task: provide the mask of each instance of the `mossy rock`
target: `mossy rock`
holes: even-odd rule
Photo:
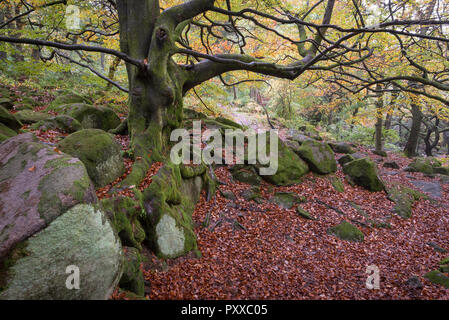
[[[8,127],[2,123],[0,123],[0,143],[11,137],[16,136],[17,134],[16,132]]]
[[[327,233],[335,236],[343,240],[361,242],[364,240],[364,235],[358,228],[346,221],[342,221],[341,223],[335,226],[328,229]]]
[[[125,246],[138,248],[138,250],[142,250],[142,246],[141,244],[145,238],[145,232],[139,220],[144,215],[144,211],[139,201],[134,200],[128,197],[114,197],[101,200],[101,205],[103,210],[110,221],[112,226],[119,236],[123,245]]]
[[[418,157],[413,160],[408,166],[405,170],[405,171],[412,172],[420,172],[426,174],[433,174],[434,172],[434,168],[439,167],[441,167],[441,163],[438,159],[431,157],[424,158]]]
[[[35,112],[31,110],[23,110],[16,113],[15,116],[19,121],[25,124],[32,124],[37,122],[46,120],[52,117],[52,115],[46,113],[36,112]]]
[[[356,152],[355,151],[348,143],[342,142],[338,142],[334,143],[330,142],[329,145],[335,153],[351,154]]]
[[[444,274],[438,270],[434,270],[425,274],[424,277],[434,284],[440,285],[446,288],[447,289],[449,289],[449,277]]]
[[[31,125],[31,129],[39,129],[44,131],[51,130],[59,129],[68,133],[72,133],[77,131],[82,130],[82,126],[79,121],[69,116],[65,115],[59,115],[54,117],[53,117],[46,120],[42,120],[38,122]]]
[[[445,166],[440,166],[442,167],[434,167],[433,169],[433,173],[445,175],[448,175],[449,177],[449,167]]]
[[[7,97],[3,97],[1,98],[0,99],[0,107],[2,107],[6,109],[11,110],[14,106],[14,101]]]
[[[114,136],[99,129],[84,129],[71,134],[58,143],[58,148],[62,151],[80,159],[86,167],[89,176],[97,187],[101,187],[110,183],[122,175],[125,170],[123,158],[120,151],[121,151],[120,145],[115,141]]]
[[[74,93],[68,93],[57,97],[53,101],[47,109],[48,110],[52,110],[56,111],[58,107],[62,106],[63,105],[75,103],[81,103],[92,104],[91,100],[78,94]]]
[[[54,109],[56,112],[67,115],[78,120],[81,124],[83,128],[88,129],[93,129],[91,128],[100,129],[106,131],[117,128],[120,124],[120,118],[109,108],[102,106],[93,106],[83,103],[75,103],[71,104],[62,105]]]
[[[351,162],[352,161],[356,159],[352,156],[348,154],[347,154],[343,156],[338,159],[338,163],[342,166],[347,163]]]
[[[79,300],[108,299],[118,283],[122,273],[123,263],[123,254],[120,242],[103,213],[92,205],[86,204],[78,204],[68,210],[51,222],[42,230],[34,234],[25,241],[20,243],[9,253],[5,259],[1,259],[0,284],[0,299],[10,299]],[[70,290],[66,286],[76,283],[72,278],[79,270],[79,288]]]
[[[305,201],[305,199],[299,196],[294,192],[276,192],[270,200],[270,201],[275,203],[279,205],[281,207],[285,209],[289,209],[292,208],[295,204],[300,203]]]
[[[303,143],[299,149],[299,154],[301,158],[307,162],[311,170],[312,171],[321,174],[326,174],[334,172],[337,170],[337,164],[335,158],[334,153],[327,143],[323,143],[316,141],[309,140]]]
[[[412,217],[412,207],[414,202],[422,198],[427,199],[429,197],[424,194],[407,187],[398,184],[394,184],[386,189],[388,195],[388,199],[394,202],[395,204],[393,208],[393,212],[397,214],[401,217],[405,219]]]
[[[124,255],[124,264],[123,273],[119,283],[120,288],[134,293],[139,296],[143,296],[145,292],[144,281],[144,277],[142,271],[140,267],[143,261],[141,256],[138,250],[132,247],[124,247],[125,254]]]
[[[30,133],[24,133],[8,139],[1,144],[0,153],[0,217],[0,257],[6,253],[16,244],[42,229],[74,205],[81,203],[93,203],[97,201],[93,187],[82,162],[65,154],[56,152],[51,148],[38,142],[37,138]]]
[[[256,185],[256,186],[260,185],[261,181],[261,179],[254,168],[254,167],[247,165],[248,166],[240,165],[234,165],[231,169],[231,173],[233,178],[238,181],[252,185]]]
[[[213,188],[211,180],[206,171],[202,176],[198,176],[188,179],[183,179],[181,173],[179,166],[167,161],[163,167],[159,169],[158,173],[152,177],[153,180],[150,186],[144,191],[143,198],[144,208],[146,213],[142,221],[148,244],[159,258],[175,258],[183,255],[190,251],[197,251],[196,236],[194,232],[194,227],[192,216],[196,203],[199,199],[201,190],[209,188]]]
[[[9,128],[15,131],[17,133],[22,126],[22,123],[12,114],[8,112],[5,108],[0,106],[0,123],[2,123]]]
[[[347,174],[354,183],[365,188],[366,189],[373,192],[380,191],[384,190],[384,185],[378,176],[376,164],[368,158],[363,158],[361,159],[357,159],[347,163],[343,166],[343,170],[345,174]]]
[[[302,177],[309,172],[309,167],[306,162],[302,160],[299,156],[280,140],[276,134],[274,139],[277,139],[278,150],[277,154],[277,168],[274,173],[270,173],[268,169],[268,174],[262,174],[262,169],[267,169],[268,165],[262,165],[258,160],[256,165],[259,175],[266,181],[279,186],[289,185],[301,182]],[[270,147],[271,143],[270,138],[271,140],[270,134],[266,133],[266,138],[266,156],[268,156],[271,164],[274,166],[276,165],[276,157],[270,157],[271,152]],[[257,140],[260,140],[261,134],[257,134]],[[276,155],[275,151],[273,155]]]

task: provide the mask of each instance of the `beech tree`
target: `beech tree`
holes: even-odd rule
[[[403,80],[420,83],[424,86],[437,84],[443,90],[447,90],[448,84],[423,77],[397,76],[378,77],[379,73],[371,74],[369,65],[363,63],[378,50],[374,35],[387,34],[396,37],[399,41],[421,39],[447,44],[449,40],[444,35],[443,28],[449,21],[439,17],[433,18],[433,9],[426,15],[413,15],[407,14],[415,4],[402,1],[383,1],[379,9],[390,12],[372,25],[365,23],[367,13],[363,8],[369,1],[354,1],[318,0],[309,5],[301,5],[299,10],[294,6],[274,0],[256,1],[246,4],[240,1],[191,0],[172,6],[168,0],[161,6],[158,0],[93,0],[79,2],[86,3],[109,18],[111,23],[85,28],[76,34],[77,39],[66,37],[73,41],[52,40],[53,30],[40,30],[48,33],[47,37],[29,38],[0,32],[0,42],[53,48],[52,54],[41,59],[48,59],[59,56],[87,68],[118,88],[129,92],[129,115],[126,123],[131,140],[136,160],[132,172],[122,184],[136,184],[145,174],[152,162],[162,160],[168,151],[170,131],[182,125],[183,111],[183,97],[191,90],[202,83],[226,73],[240,70],[272,77],[294,80],[308,72],[335,72],[340,78],[334,80],[349,89],[343,82],[358,79],[359,90],[369,88],[376,93],[376,85],[388,83],[401,90],[417,90],[403,87],[399,80]],[[63,51],[94,52],[112,55],[125,62],[128,76],[128,89],[124,88],[88,65],[64,54]],[[12,23],[44,8],[65,6],[77,1],[16,1],[22,4],[16,15],[7,18],[0,25],[0,31]],[[120,39],[120,50],[94,45],[88,41],[82,41],[84,36],[94,34],[114,37],[118,32]],[[357,68],[366,69],[371,77],[366,79],[354,72]],[[211,42],[230,44],[230,48],[221,50]],[[194,33],[199,40],[193,46],[191,37]],[[422,32],[423,28],[432,28],[435,32]],[[276,47],[283,53],[278,55]],[[402,52],[398,45],[395,50]]]

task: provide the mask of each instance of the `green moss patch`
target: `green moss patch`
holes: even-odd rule
[[[361,242],[364,240],[364,235],[358,228],[346,221],[342,221],[341,223],[335,226],[330,228],[327,230],[328,234],[334,235],[339,238],[343,240]]]
[[[378,176],[376,164],[368,158],[364,158],[360,159],[357,159],[347,163],[343,167],[343,172],[350,177],[351,181],[360,186],[361,186],[370,191],[381,191],[384,189],[384,185]]]
[[[327,143],[322,143],[314,140],[310,140],[304,142],[299,149],[299,156],[307,162],[309,166],[312,171],[321,174],[326,174],[334,172],[337,170],[337,164],[335,158],[334,153]]]

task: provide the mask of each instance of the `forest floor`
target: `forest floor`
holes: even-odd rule
[[[144,265],[146,278],[151,284],[149,299],[449,299],[449,290],[431,284],[421,276],[438,267],[438,262],[448,254],[436,251],[430,244],[436,244],[447,248],[449,243],[449,185],[424,176],[420,173],[407,173],[401,170],[383,169],[379,166],[380,175],[387,184],[397,181],[416,189],[411,181],[423,181],[438,184],[441,188],[441,194],[435,201],[423,200],[415,202],[412,218],[404,219],[391,213],[394,204],[388,200],[385,192],[372,193],[344,182],[345,192],[337,193],[328,178],[309,173],[301,184],[287,187],[277,187],[264,183],[261,188],[265,201],[260,204],[242,199],[241,193],[250,187],[246,184],[234,181],[226,167],[216,168],[216,175],[227,184],[219,188],[235,192],[237,201],[227,200],[217,191],[215,201],[206,202],[203,195],[193,215],[197,226],[198,246],[202,254],[200,259],[191,256],[163,261],[150,254],[150,260]],[[294,209],[283,209],[268,200],[277,191],[292,191],[309,199],[303,206],[318,220],[306,220],[299,216]],[[343,220],[360,221],[359,227],[365,235],[364,242],[346,242],[327,234],[326,230]],[[350,203],[355,202],[373,219],[388,219],[392,228],[372,228],[363,225],[364,218]],[[376,265],[380,271],[380,290],[370,290],[366,288],[367,266]],[[407,280],[414,276],[418,277],[423,285],[421,290],[407,284]],[[410,160],[390,154],[389,159],[397,162],[403,168]],[[211,215],[209,228],[201,226],[208,211]],[[340,166],[336,175],[345,180]],[[321,203],[325,203],[339,210],[331,209]],[[241,227],[237,227],[232,221],[238,221]],[[379,156],[369,155],[376,160]],[[217,226],[217,221],[225,221]]]
[[[435,245],[449,250],[449,183],[440,179],[403,171],[411,160],[390,152],[387,158],[381,158],[361,146],[357,152],[365,152],[377,163],[380,176],[387,185],[397,182],[420,191],[430,190],[431,199],[422,199],[415,202],[411,219],[404,219],[392,213],[393,204],[384,192],[370,192],[346,182],[340,165],[336,174],[344,183],[344,192],[336,192],[328,176],[320,176],[308,173],[301,184],[279,188],[262,181],[261,190],[263,200],[259,203],[245,200],[241,194],[251,186],[233,180],[227,166],[222,166],[215,169],[216,176],[226,184],[218,186],[222,191],[229,190],[235,194],[236,200],[225,199],[218,189],[213,200],[207,202],[203,193],[193,215],[198,245],[203,257],[198,258],[191,254],[175,259],[161,260],[149,251],[145,251],[146,261],[143,266],[145,277],[147,281],[147,297],[151,299],[449,299],[449,290],[432,284],[421,276],[438,267],[438,262],[449,254],[434,249]],[[292,191],[308,200],[301,206],[312,214],[317,220],[306,220],[296,213],[295,206],[290,209],[283,209],[269,199],[278,191]],[[342,241],[326,233],[327,229],[343,221],[356,221],[365,238],[363,242]],[[42,142],[54,145],[67,134],[56,130],[43,131],[32,130]],[[366,288],[367,267],[376,265],[380,271],[380,289],[370,290]],[[372,228],[365,224],[367,217],[353,207],[355,202],[370,218],[389,222],[392,228]],[[96,191],[99,198],[107,196],[111,187],[127,176],[133,161],[126,159],[127,172],[110,185]],[[138,189],[146,188],[151,182],[151,176],[157,172],[161,163],[155,163]],[[240,123],[253,127],[250,115],[233,114]],[[128,147],[128,136],[115,136],[125,151]],[[382,168],[385,161],[394,161],[399,165],[399,169]],[[413,277],[418,277],[421,287],[406,282]],[[208,213],[211,221],[207,227],[203,223]],[[50,97],[44,97],[42,103],[49,103]]]

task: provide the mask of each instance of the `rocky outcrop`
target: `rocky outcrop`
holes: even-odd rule
[[[32,134],[26,133],[11,138],[0,144],[0,232],[0,299],[107,299],[121,276],[122,260],[121,243],[98,205],[95,193],[84,166],[78,159],[70,157],[38,142]],[[69,290],[65,285],[73,266],[78,268],[81,285],[80,290]]]

